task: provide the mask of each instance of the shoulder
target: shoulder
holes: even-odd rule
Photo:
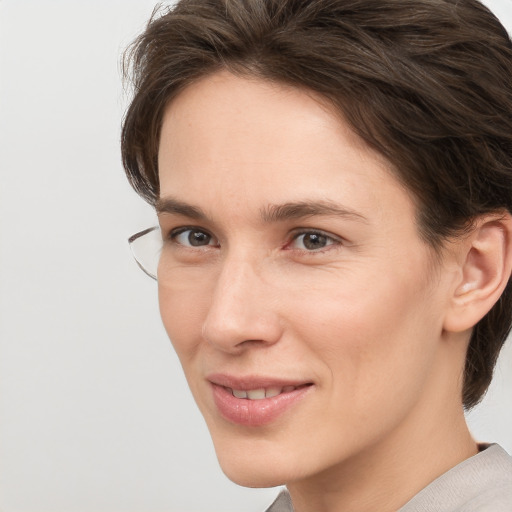
[[[512,508],[512,457],[502,448],[497,444],[487,446],[478,454],[466,460],[438,478],[424,489],[403,507],[398,512],[510,512]]]
[[[287,490],[283,489],[272,504],[265,512],[294,512],[290,496]]]
[[[397,512],[512,512],[512,457],[498,445],[494,444],[486,447],[478,454],[464,461],[441,476],[421,491]],[[293,512],[292,502],[287,491],[283,490],[266,512]]]

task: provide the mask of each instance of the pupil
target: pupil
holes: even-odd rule
[[[192,246],[201,246],[208,245],[210,240],[210,236],[208,234],[201,232],[197,232],[191,231],[188,238],[191,245]]]
[[[303,240],[304,246],[308,249],[315,250],[313,249],[323,248],[326,244],[326,236],[312,233],[305,235]]]

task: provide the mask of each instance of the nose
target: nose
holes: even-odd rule
[[[203,338],[218,350],[230,353],[238,353],[251,346],[267,346],[276,343],[281,336],[280,318],[277,309],[276,288],[268,279],[264,279],[259,263],[240,258],[236,260],[225,261],[218,277],[212,296],[211,303],[202,328]]]

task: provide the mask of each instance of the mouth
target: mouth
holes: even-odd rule
[[[265,388],[261,388],[245,390],[239,389],[234,389],[227,387],[225,388],[233,394],[233,396],[239,399],[256,400],[262,400],[266,398],[272,398],[280,395],[284,393],[289,393],[301,388],[312,385],[308,383],[296,386],[291,385],[281,386],[273,386]]]
[[[310,382],[290,382],[278,381],[270,379],[252,378],[241,379],[224,376],[208,377],[212,391],[214,403],[218,412],[223,419],[240,426],[253,427],[259,427],[269,425],[301,402],[310,392],[314,388],[314,384]]]

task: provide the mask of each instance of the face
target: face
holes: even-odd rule
[[[386,161],[368,147],[330,109],[311,93],[223,72],[204,79],[184,90],[169,106],[164,116],[159,157],[161,192],[159,219],[165,239],[159,270],[159,299],[164,325],[180,359],[193,394],[209,428],[221,466],[232,480],[247,486],[270,486],[306,479],[337,467],[414,435],[423,413],[439,391],[438,370],[446,287],[443,271],[435,265],[430,251],[417,233],[414,202],[393,176]]]

